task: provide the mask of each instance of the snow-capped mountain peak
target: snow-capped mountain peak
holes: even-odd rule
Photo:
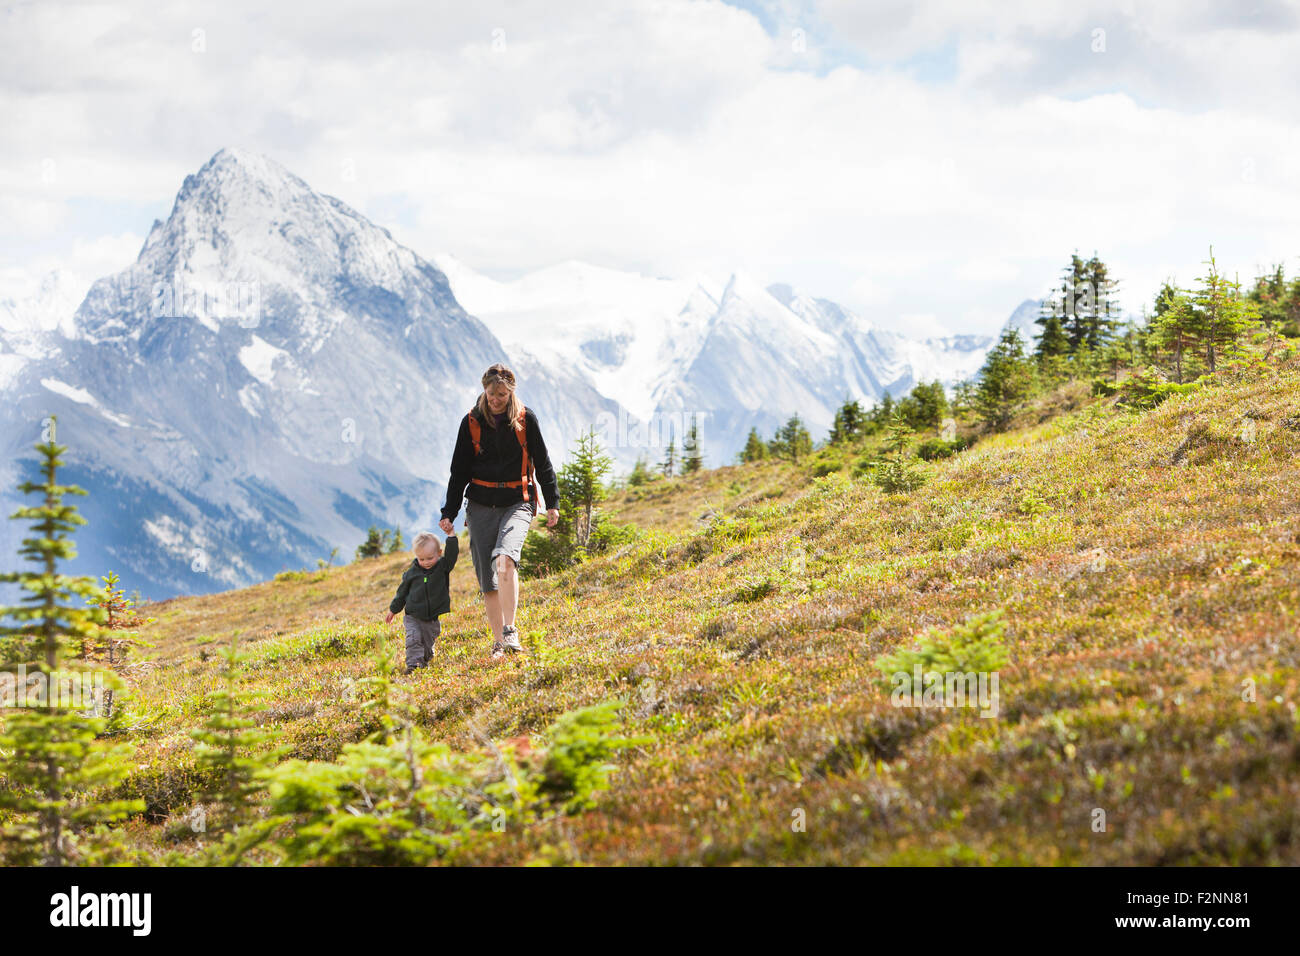
[[[155,224],[133,268],[94,285],[76,322],[84,334],[96,340],[115,338],[138,339],[161,321],[188,319],[219,335],[225,325],[257,330],[270,343],[293,350],[317,351],[348,314],[397,334],[406,334],[412,317],[397,305],[411,296],[426,296],[436,308],[460,311],[442,274],[339,199],[314,192],[304,181],[270,159],[243,150],[223,149],[183,182],[168,220]]]
[[[503,351],[489,331],[459,307],[442,273],[343,203],[318,193],[269,159],[224,149],[184,181],[168,219],[155,227],[134,265],[94,283],[76,313],[76,335],[60,340],[59,348],[20,363],[1,353],[3,460],[30,469],[31,424],[59,415],[59,438],[76,451],[74,479],[90,489],[91,528],[79,541],[85,553],[170,593],[211,590],[264,579],[289,562],[296,568],[337,547],[353,547],[370,522],[427,528],[435,521],[458,421],[477,393],[477,378]],[[546,371],[531,369],[527,381],[543,397],[532,404],[553,410]],[[596,404],[580,387],[573,391],[586,403]]]
[[[789,308],[775,297],[763,284],[747,272],[737,271],[730,277],[723,294],[715,322],[729,321],[736,324],[739,331],[748,335],[769,336],[778,341],[783,341],[796,350],[816,349],[833,350],[837,347],[835,336],[820,327],[816,321]]]

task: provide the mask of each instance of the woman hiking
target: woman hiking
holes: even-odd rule
[[[559,517],[557,480],[534,412],[517,399],[515,374],[502,364],[493,364],[482,377],[483,392],[461,423],[453,454],[440,528],[450,536],[464,494],[470,552],[493,636],[492,659],[522,650],[514,622],[518,600],[518,566],[523,543],[538,508],[537,485],[539,481],[547,504],[547,527],[555,527]]]

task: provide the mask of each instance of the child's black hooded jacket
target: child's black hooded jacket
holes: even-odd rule
[[[420,620],[431,621],[450,611],[449,574],[456,562],[459,548],[458,538],[453,535],[447,537],[443,553],[437,562],[428,569],[421,567],[417,559],[413,559],[411,565],[405,572],[389,610],[395,615],[405,609],[406,613]]]

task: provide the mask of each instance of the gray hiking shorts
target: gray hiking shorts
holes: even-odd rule
[[[531,504],[522,500],[513,504],[501,506],[490,506],[466,499],[466,523],[469,531],[471,556],[481,592],[498,590],[495,559],[498,554],[508,554],[518,567],[523,544],[534,517]]]

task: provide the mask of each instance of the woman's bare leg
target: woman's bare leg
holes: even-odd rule
[[[519,585],[515,564],[512,558],[506,554],[496,555],[498,589],[495,593],[498,597],[499,612],[502,626],[513,626],[518,603]]]
[[[500,590],[482,591],[487,620],[494,639],[494,645],[502,641],[503,621],[501,610]]]

